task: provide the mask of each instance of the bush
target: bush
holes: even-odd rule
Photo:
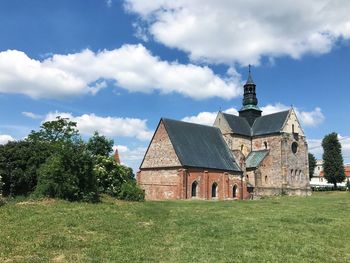
[[[123,184],[122,184],[119,198],[123,200],[132,201],[144,201],[145,195],[143,190],[137,185],[135,181],[130,181]]]
[[[6,200],[2,197],[0,195],[0,207],[6,204]]]
[[[38,172],[38,183],[33,197],[48,197],[65,199],[71,201],[87,201],[94,202],[98,201],[97,182],[92,171],[93,164],[90,156],[84,151],[84,147],[77,145],[72,145],[66,144],[62,151],[48,158],[46,162],[41,166]]]

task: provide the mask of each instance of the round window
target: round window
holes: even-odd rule
[[[291,148],[293,153],[295,154],[297,152],[298,148],[298,144],[295,142],[293,142]]]

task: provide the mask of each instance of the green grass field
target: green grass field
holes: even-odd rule
[[[75,203],[53,200],[34,201],[26,200],[11,202],[0,208],[0,262],[350,262],[350,193],[344,192],[315,193],[310,198],[294,197],[278,197],[269,199],[249,201],[178,201],[131,203],[105,198],[102,203],[97,204]]]

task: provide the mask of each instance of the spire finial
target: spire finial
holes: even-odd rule
[[[252,78],[251,70],[251,66],[249,63],[248,68],[248,76],[246,84],[254,84],[254,82]]]

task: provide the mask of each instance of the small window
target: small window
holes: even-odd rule
[[[191,194],[192,192],[191,196],[193,197],[197,197],[198,191],[198,185],[197,181],[194,181],[192,184],[192,190]]]
[[[244,145],[242,143],[241,147],[241,151],[243,151]]]
[[[266,150],[267,148],[267,142],[265,140],[264,144]]]
[[[295,133],[294,124],[292,124],[292,133]]]
[[[217,190],[218,186],[217,183],[213,183],[212,188],[212,198],[216,198],[217,196]]]
[[[249,181],[249,175],[247,173],[246,179],[247,177],[247,181]]]
[[[268,177],[266,175],[265,177],[265,183],[269,182],[268,181]]]

